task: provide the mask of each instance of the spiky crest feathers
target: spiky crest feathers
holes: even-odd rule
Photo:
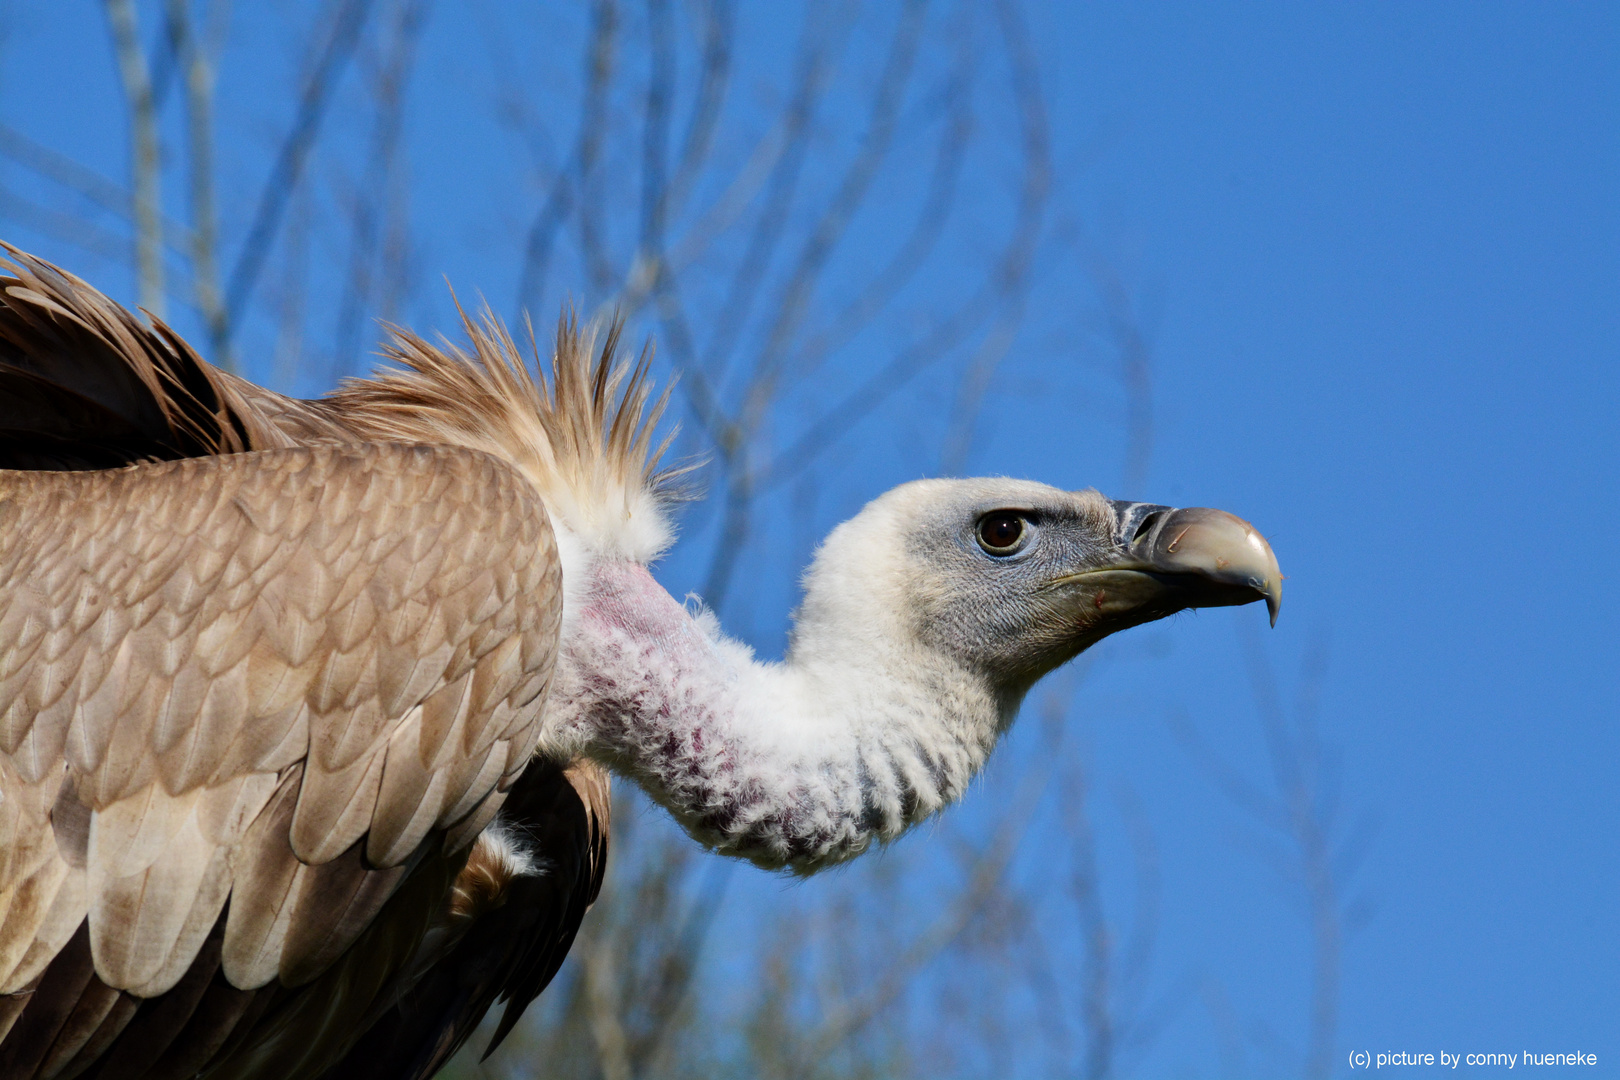
[[[390,325],[382,356],[396,364],[363,379],[350,379],[326,401],[347,423],[376,439],[460,445],[489,452],[512,463],[536,485],[560,529],[565,550],[576,544],[591,556],[649,562],[670,545],[674,534],[666,510],[676,496],[674,479],[686,470],[659,466],[673,434],[654,444],[655,428],[668,402],[669,390],[654,399],[649,374],[650,349],[633,364],[616,359],[623,322],[608,323],[598,350],[599,326],[581,328],[571,312],[560,319],[550,365],[541,364],[532,325],[527,329],[536,364],[532,370],[507,328],[486,306],[476,321],[458,306],[471,351],[442,338],[436,345],[407,329]]]

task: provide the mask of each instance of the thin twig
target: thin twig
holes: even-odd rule
[[[926,10],[924,0],[907,0],[874,95],[867,131],[831,200],[815,223],[773,307],[774,316],[761,353],[756,362],[742,411],[741,422],[750,430],[760,422],[775,396],[792,341],[803,319],[812,294],[832,252],[849,227],[893,141],[896,120],[912,70]]]
[[[575,148],[570,159],[559,168],[529,230],[519,280],[517,306],[520,319],[525,311],[532,311],[542,299],[551,255],[557,233],[574,209],[576,198],[583,200],[584,191],[575,191],[584,177],[592,173],[604,133],[607,91],[612,71],[618,18],[615,0],[594,0],[585,57],[585,79]],[[599,232],[599,224],[595,222],[582,228],[594,241]]]
[[[1152,351],[1140,318],[1117,270],[1110,264],[1100,259],[1094,262],[1093,274],[1102,296],[1105,324],[1119,357],[1121,379],[1125,389],[1126,407],[1126,446],[1121,493],[1135,498],[1144,488],[1149,474],[1153,433]]]
[[[1050,137],[1033,44],[1016,0],[997,0],[996,12],[1011,64],[1014,98],[1020,119],[1025,164],[1016,228],[997,270],[998,316],[995,326],[971,360],[954,405],[941,469],[948,474],[959,471],[967,460],[980,407],[998,367],[1009,350],[1023,317],[1033,259],[1050,190]]]
[[[1052,778],[1060,753],[1045,753],[1039,764],[1023,777],[991,837],[972,862],[967,883],[945,912],[913,939],[876,984],[853,1000],[835,1007],[816,1033],[804,1042],[805,1050],[799,1057],[799,1074],[807,1076],[826,1055],[876,1018],[900,997],[917,973],[965,931],[1003,880],[1024,833]]]
[[[227,329],[230,334],[236,331],[274,240],[289,199],[297,185],[340,76],[353,53],[370,8],[371,0],[334,0],[341,4],[321,57],[312,70],[301,93],[298,110],[264,185],[252,224],[230,275],[226,294]]]
[[[0,121],[0,155],[65,188],[94,205],[115,215],[123,222],[133,222],[132,200],[127,190],[115,182],[61,153],[36,141]],[[174,253],[188,254],[192,242],[189,228],[166,217],[162,220],[165,245]],[[125,261],[129,254],[127,241],[120,241],[123,248],[117,258]]]
[[[74,191],[96,205],[127,220],[132,216],[131,201],[127,190],[93,170],[51,148],[36,142],[9,125],[0,122],[0,154]]]
[[[69,244],[85,251],[119,263],[127,262],[129,255],[128,237],[97,225],[80,215],[57,210],[37,204],[22,196],[0,189],[0,217],[16,221],[54,240]]]
[[[170,48],[183,71],[187,125],[188,173],[191,217],[190,252],[194,301],[208,332],[213,362],[232,372],[235,367],[229,348],[228,318],[221,295],[217,257],[218,229],[214,202],[213,123],[214,74],[211,60],[192,24],[189,0],[167,0],[166,11]]]
[[[704,47],[697,93],[674,173],[664,197],[666,215],[679,211],[708,158],[730,78],[735,22],[734,0],[709,0],[706,6]]]
[[[404,113],[404,89],[415,58],[416,43],[428,13],[431,0],[400,0],[386,58],[373,86],[377,109],[365,174],[355,198],[349,270],[338,312],[334,359],[340,370],[352,367],[359,353],[359,338],[365,312],[374,299],[373,274],[384,201],[388,198],[398,153]]]
[[[809,128],[830,75],[833,27],[823,16],[824,8],[808,5],[797,58],[793,93],[783,112],[782,154],[776,161],[767,185],[763,204],[743,254],[732,275],[726,297],[714,321],[714,327],[704,355],[703,369],[716,383],[723,382],[726,369],[783,230],[809,148]]]
[[[853,298],[820,328],[807,337],[793,363],[803,376],[813,372],[827,356],[842,348],[891,303],[904,286],[911,281],[937,243],[956,201],[957,186],[973,127],[971,86],[976,50],[964,43],[941,98],[946,120],[942,127],[926,194],[907,235],[888,262],[869,281],[855,290]]]
[[[306,191],[296,194],[289,211],[284,253],[280,268],[280,285],[274,298],[277,327],[273,368],[273,387],[287,393],[295,392],[305,349],[305,326],[306,304],[309,286],[308,257],[313,214],[310,194]]]
[[[165,299],[164,272],[162,250],[161,152],[151,80],[145,53],[139,38],[138,19],[133,0],[104,0],[129,113],[131,141],[131,186],[135,232],[135,257],[138,303],[156,318],[163,318]]]
[[[582,116],[584,137],[580,141],[576,163],[579,198],[578,220],[581,250],[591,285],[597,295],[604,295],[612,290],[613,276],[606,235],[604,174],[600,164],[607,126],[607,103],[616,68],[618,10],[613,0],[598,0],[597,30],[589,60],[589,75]]]

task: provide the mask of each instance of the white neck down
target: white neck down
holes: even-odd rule
[[[701,843],[768,868],[807,873],[858,855],[875,839],[887,840],[959,797],[987,757],[1017,702],[1000,701],[983,677],[934,652],[905,644],[907,635],[891,633],[854,640],[840,634],[835,621],[802,611],[789,657],[781,664],[757,663],[746,647],[721,635],[713,616],[688,612],[634,562],[597,562],[570,618],[547,707],[543,751],[561,754],[585,753],[638,783]]]

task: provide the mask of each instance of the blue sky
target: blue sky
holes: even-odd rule
[[[1028,5],[1053,132],[1054,201],[1039,281],[1019,343],[992,387],[970,468],[1171,503],[1221,506],[1253,521],[1272,539],[1289,581],[1278,629],[1254,636],[1290,699],[1313,647],[1325,649],[1319,727],[1341,766],[1345,818],[1376,823],[1352,888],[1371,914],[1346,944],[1339,1052],[1585,1050],[1620,1061],[1620,813],[1615,560],[1607,545],[1620,533],[1620,62],[1620,17],[1612,6],[1479,4]],[[1277,1072],[1302,1037],[1307,941],[1295,888],[1266,869],[1253,821],[1223,796],[1171,731],[1170,716],[1186,715],[1222,757],[1261,781],[1266,774],[1241,628],[1264,620],[1244,608],[1187,615],[1106,644],[1076,703],[1099,787],[1134,791],[1159,841],[1164,888],[1154,981],[1164,995],[1200,986],[1135,1066],[1145,1075],[1219,1076],[1223,1066]],[[414,102],[408,123],[420,276],[406,320],[445,325],[440,278],[504,304],[516,280],[512,236],[529,214],[522,153],[487,117],[492,90],[461,58],[488,38],[477,17],[457,24],[442,4],[431,18],[419,78],[449,89]],[[0,74],[0,119],[116,178],[125,174],[118,96],[98,11],[11,7]],[[221,88],[227,237],[241,237],[248,200],[283,117],[289,49],[303,16],[237,12]],[[1095,304],[1084,261],[1100,255],[1137,294],[1154,353],[1155,444],[1144,491],[1120,491],[1120,395],[1094,345]],[[924,388],[911,401],[921,421],[863,428],[830,461],[829,495],[812,512],[817,532],[891,484],[928,472],[939,457],[918,442],[945,398]],[[774,562],[742,629],[767,652],[780,648],[794,579]],[[4,233],[132,300],[126,271],[6,222]],[[744,39],[757,57],[790,56],[792,28],[746,7]],[[1123,823],[1105,800],[1099,814],[1104,859],[1128,863]],[[1242,1055],[1226,1055],[1209,987],[1231,1003]],[[853,242],[852,259],[876,258],[893,234],[873,227]],[[517,65],[539,93],[565,79],[519,53]],[[845,379],[884,353],[878,340],[827,376]],[[698,572],[676,555],[664,572],[674,587],[692,588]],[[1009,183],[992,158],[969,181],[986,189]],[[261,325],[247,339],[264,366],[271,334]],[[754,884],[734,903],[769,903],[771,884]],[[1018,730],[1009,757],[1029,753],[1034,731]],[[0,176],[13,190],[29,181],[8,164]],[[337,121],[326,139],[360,137]]]
[[[1616,25],[1612,8],[1493,5],[1340,5],[1177,9],[1114,6],[1043,14],[1057,127],[1107,129],[1106,147],[1077,180],[1081,203],[1108,207],[1164,296],[1156,384],[1162,419],[1153,472],[1153,497],[1228,505],[1265,525],[1289,574],[1286,623],[1266,642],[1285,674],[1311,633],[1331,637],[1322,724],[1343,753],[1346,797],[1382,822],[1361,880],[1376,914],[1349,946],[1342,1041],[1350,1048],[1583,1044],[1615,1051],[1620,863],[1613,837],[1620,801],[1610,770],[1616,756],[1615,584],[1587,544],[1616,529],[1617,206]],[[1219,883],[1232,851],[1218,817],[1179,832],[1224,918],[1183,912],[1191,946],[1258,977],[1279,944]],[[1172,628],[1180,679],[1152,695],[1165,701],[1191,697],[1206,729],[1246,722],[1231,622],[1240,612],[1182,620]],[[1151,778],[1170,750],[1117,732],[1108,739],[1119,768]],[[1006,449],[1025,469],[1056,444]],[[1173,817],[1174,780],[1154,809]]]

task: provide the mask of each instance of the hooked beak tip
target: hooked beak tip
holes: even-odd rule
[[[1281,603],[1282,576],[1275,554],[1267,541],[1250,523],[1227,512],[1209,508],[1195,507],[1171,510],[1131,544],[1133,554],[1161,572],[1192,574],[1217,586],[1240,588],[1239,598],[1213,600],[1220,604],[1243,603],[1265,599],[1271,626],[1275,626]]]

